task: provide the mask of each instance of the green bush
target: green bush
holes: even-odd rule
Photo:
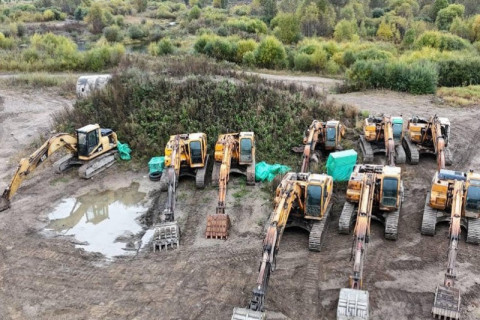
[[[165,55],[172,54],[174,51],[174,46],[172,42],[169,38],[165,38],[156,43],[151,43],[149,46],[149,53],[153,55],[159,56],[160,55]]]
[[[237,18],[228,20],[226,24],[227,27],[232,30],[232,34],[239,30],[250,33],[263,34],[267,33],[267,25],[262,21],[258,19],[251,18],[245,17]]]
[[[296,15],[292,13],[279,13],[271,22],[271,26],[274,30],[275,35],[278,39],[284,43],[288,44],[295,43],[300,40],[301,36],[301,32],[300,21]]]
[[[452,4],[447,7],[440,10],[438,12],[436,19],[436,24],[439,30],[449,30],[451,24],[456,17],[463,17],[465,11],[465,7],[463,5],[459,4]]]
[[[439,75],[438,74],[435,64],[428,62],[420,62],[409,64],[402,62],[392,61],[392,62],[368,60],[360,60],[355,62],[347,73],[348,80],[354,87],[361,88],[384,88],[399,91],[409,92],[415,94],[422,94],[435,93]]]
[[[472,57],[468,58],[458,58],[438,61],[439,81],[439,85],[449,87],[472,85],[480,84],[480,57]]]
[[[172,10],[167,4],[161,3],[158,8],[156,13],[156,17],[160,19],[176,19],[176,16],[173,12],[172,14]]]
[[[100,71],[105,69],[109,67],[112,67],[118,64],[125,53],[125,49],[123,45],[119,44],[111,45],[101,45],[89,50],[85,52],[84,63],[84,69],[91,71]]]
[[[272,36],[268,36],[262,40],[259,45],[255,51],[255,59],[258,66],[268,68],[279,68],[285,66],[285,61],[286,55],[285,48],[279,40]]]
[[[189,12],[188,16],[189,20],[195,20],[199,18],[201,14],[201,11],[199,7],[195,5]]]
[[[13,39],[11,38],[6,38],[4,34],[0,32],[0,48],[3,49],[11,49],[13,48],[15,43]]]
[[[236,46],[231,42],[225,38],[218,37],[215,38],[205,46],[205,53],[208,55],[217,59],[231,61],[235,61],[236,50]]]
[[[372,11],[372,17],[374,18],[378,18],[382,17],[385,14],[384,9],[380,8],[374,8]]]
[[[335,40],[340,41],[353,41],[358,39],[356,22],[352,21],[349,21],[344,19],[344,20],[339,21],[335,27],[334,36]]]
[[[246,53],[249,52],[254,52],[258,45],[253,39],[249,39],[245,40],[242,40],[238,41],[237,45],[236,56],[236,62],[242,62]]]
[[[103,33],[103,34],[107,40],[107,41],[112,42],[118,42],[122,40],[122,38],[121,31],[119,27],[115,25],[114,25],[104,28]]]
[[[313,68],[313,64],[312,60],[311,55],[304,53],[299,53],[294,56],[294,66],[296,70],[303,71],[311,71]]]
[[[250,67],[253,67],[255,64],[255,56],[254,52],[250,51],[248,51],[243,55],[242,62],[245,66],[246,65]]]
[[[469,42],[455,35],[440,32],[436,31],[427,31],[419,36],[415,42],[414,46],[418,49],[425,47],[430,47],[438,49],[442,51],[447,50],[451,51],[454,50],[461,50],[471,48],[471,46]]]
[[[128,29],[128,31],[127,32],[129,37],[134,40],[138,40],[144,38],[145,36],[145,34],[143,30],[140,26],[136,25],[131,25]]]

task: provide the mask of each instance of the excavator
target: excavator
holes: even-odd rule
[[[356,165],[348,183],[346,201],[340,217],[339,228],[340,233],[349,233],[353,220],[356,220],[355,224],[351,258],[354,262],[352,274],[349,278],[349,288],[342,288],[340,292],[337,313],[337,320],[358,319],[367,320],[369,316],[369,292],[363,289],[363,279],[364,263],[370,236],[370,225],[372,219],[382,221],[385,225],[385,239],[397,240],[397,227],[403,199],[403,186],[400,167],[387,166],[362,164],[364,165]]]
[[[255,185],[255,140],[253,132],[241,132],[239,133],[231,133],[219,135],[218,139],[215,146],[215,160],[212,173],[212,186],[219,186],[218,197],[218,202],[215,214],[207,216],[206,238],[227,239],[229,234],[230,222],[229,216],[225,214],[226,202],[227,186],[231,172],[242,174],[246,176],[247,185]]]
[[[4,191],[0,199],[0,211],[4,211],[10,207],[11,198],[17,191],[24,179],[49,157],[60,148],[65,148],[71,153],[54,163],[55,172],[62,172],[73,166],[80,166],[78,171],[81,178],[88,179],[92,177],[110,166],[115,162],[115,155],[117,152],[117,134],[110,129],[103,129],[97,124],[91,124],[76,130],[76,135],[72,135],[67,133],[59,133],[54,135],[32,154],[27,158],[22,158],[10,183]]]
[[[363,128],[363,135],[360,136],[360,148],[363,154],[363,159],[364,163],[371,163],[374,159],[374,154],[379,153],[385,153],[387,160],[387,164],[390,166],[395,166],[395,164],[402,164],[406,162],[406,156],[405,151],[402,145],[403,131],[403,121],[402,117],[380,116],[374,116],[370,115],[365,121]]]
[[[443,285],[438,285],[436,289],[434,304],[432,310],[432,315],[441,319],[460,319],[460,293],[459,289],[454,287],[456,276],[456,258],[461,230],[463,226],[467,231],[466,242],[480,245],[480,174],[471,171],[467,173],[441,169],[435,173],[431,190],[427,195],[423,216],[421,232],[425,235],[433,236],[435,233],[436,224],[440,222],[450,221],[448,259],[447,268]]]
[[[341,149],[340,141],[345,135],[345,128],[338,120],[331,120],[326,122],[322,122],[317,120],[313,120],[312,124],[306,129],[303,140],[303,157],[300,172],[310,172],[310,162],[318,163],[318,157],[315,150],[333,151]],[[301,148],[294,148],[294,151],[301,150]]]
[[[153,251],[171,248],[172,249],[179,247],[180,237],[180,230],[174,216],[176,200],[176,189],[179,177],[184,176],[194,177],[196,180],[196,188],[204,188],[205,184],[206,171],[208,166],[209,155],[207,153],[207,138],[205,133],[191,133],[189,134],[179,134],[170,136],[165,148],[165,168],[160,179],[161,189],[163,191],[168,190],[167,199],[163,213],[154,228],[153,247]]]
[[[431,154],[436,155],[439,170],[446,165],[449,166],[452,164],[452,155],[448,147],[450,132],[450,123],[448,119],[439,117],[435,115],[429,119],[429,120],[415,116],[409,119],[407,126],[408,131],[408,135],[404,137],[402,143],[404,147],[410,164],[418,164],[420,154]]]
[[[295,226],[300,227],[310,232],[309,239],[309,250],[314,251],[320,251],[322,238],[325,234],[324,230],[330,214],[332,205],[331,201],[333,192],[333,177],[324,174],[302,173],[288,172],[276,190],[275,205],[274,209],[270,216],[267,228],[267,232],[263,242],[263,252],[256,284],[250,302],[246,308],[234,308],[231,320],[253,320],[266,319],[264,308],[270,275],[276,268],[276,259],[279,249],[281,239],[285,228]]]

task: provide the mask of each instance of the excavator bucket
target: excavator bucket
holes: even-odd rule
[[[460,318],[460,305],[461,301],[459,289],[450,287],[450,288],[442,285],[438,285],[436,289],[435,296],[434,304],[432,310],[432,314],[434,318],[443,319],[447,319],[451,320]]]
[[[227,239],[229,234],[228,233],[230,226],[230,220],[228,214],[215,214],[213,215],[209,215],[207,218],[206,238]]]
[[[0,211],[2,211],[7,210],[10,206],[10,201],[8,199],[4,197],[0,197]]]
[[[266,316],[264,312],[256,311],[251,310],[246,308],[234,308],[233,310],[233,314],[231,320],[265,320]]]
[[[337,310],[337,320],[367,320],[369,317],[369,295],[368,291],[354,289],[342,288],[340,292],[339,300]]]
[[[162,251],[162,249],[168,250],[169,248],[174,249],[179,247],[180,234],[180,230],[178,225],[176,221],[171,222],[167,222],[161,223],[156,225],[154,229],[153,244],[153,249],[154,253],[157,250]]]

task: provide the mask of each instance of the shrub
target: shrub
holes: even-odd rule
[[[102,8],[99,3],[93,3],[88,12],[86,19],[89,24],[90,30],[95,34],[101,33],[106,24],[104,16],[104,12]]]
[[[382,21],[379,26],[376,34],[378,38],[382,39],[380,40],[388,41],[392,40],[394,36],[394,31],[393,31],[391,26],[385,21]]]
[[[462,50],[468,48],[472,48],[469,42],[455,35],[433,31],[427,31],[418,37],[415,43],[415,48],[429,47],[438,49],[442,51],[445,50]]]
[[[285,64],[285,60],[286,56],[285,49],[282,44],[279,40],[272,36],[268,36],[262,40],[259,45],[255,51],[255,59],[258,66],[269,68],[276,68],[281,67]]]
[[[463,17],[465,9],[466,8],[462,5],[458,4],[452,4],[447,7],[440,10],[437,15],[436,22],[438,29],[443,30],[449,30],[450,26],[453,21],[455,17]]]
[[[111,26],[104,28],[103,33],[108,42],[117,42],[122,40],[121,32],[119,27],[115,25],[114,25],[112,26]]]
[[[156,43],[151,43],[149,46],[149,50],[150,54],[159,56],[160,55],[165,55],[172,54],[174,51],[174,46],[172,42],[169,38],[165,38]]]
[[[248,52],[252,52],[252,56],[254,54],[253,53],[256,49],[258,45],[253,39],[248,39],[246,40],[242,40],[238,41],[237,45],[236,56],[236,62],[242,62],[244,59],[245,54]]]
[[[372,11],[372,17],[374,18],[378,18],[382,17],[385,13],[383,9],[381,8],[374,8]]]
[[[338,74],[340,70],[340,66],[334,61],[333,60],[329,60],[327,63],[325,68],[327,73],[330,74],[335,75],[333,74]]]
[[[357,88],[384,88],[399,91],[404,91],[416,94],[426,94],[435,92],[438,80],[438,73],[435,65],[430,62],[420,62],[409,64],[402,62],[392,61],[392,62],[365,60],[359,60],[353,64],[351,68],[347,73],[348,80]]]
[[[296,15],[292,13],[279,13],[271,22],[271,26],[274,30],[275,35],[278,39],[284,43],[289,44],[299,41],[301,36],[300,21]]]
[[[335,40],[340,41],[353,41],[358,39],[356,23],[353,21],[349,21],[344,19],[337,23],[335,27],[334,36]]]
[[[6,38],[4,34],[0,32],[0,48],[3,49],[12,49],[14,45],[14,40],[11,38]]]
[[[235,15],[244,16],[245,16],[249,15],[251,10],[250,6],[246,5],[235,5],[231,10]]]
[[[311,55],[304,53],[299,53],[294,56],[294,66],[296,70],[303,71],[310,71],[313,69],[313,65],[311,57]]]
[[[442,60],[438,62],[439,80],[439,85],[449,87],[471,85],[480,84],[480,57],[469,57],[467,58],[457,58]]]
[[[128,35],[131,39],[136,40],[138,40],[144,38],[145,36],[144,32],[140,26],[136,25],[131,25],[128,29]]]
[[[176,15],[171,12],[171,8],[165,4],[161,3],[158,8],[157,10],[156,17],[160,19],[176,19]]]
[[[244,31],[250,33],[266,33],[268,28],[266,24],[262,21],[258,19],[254,19],[246,17],[240,17],[242,18],[237,18],[231,19],[227,21],[226,26],[234,32],[238,30]]]
[[[251,67],[255,65],[255,57],[254,52],[250,51],[248,51],[243,55],[242,62],[244,64]]]
[[[208,43],[205,47],[205,53],[210,56],[214,57],[217,59],[224,60],[233,61],[236,53],[236,48],[230,41],[225,38],[217,37],[213,41]]]
[[[48,9],[43,12],[43,20],[46,21],[51,21],[55,19],[55,14],[52,10]]]
[[[125,48],[120,44],[116,44],[112,46],[108,45],[101,45],[89,50],[85,52],[84,65],[84,70],[95,71],[100,71],[106,69],[104,68],[112,67],[118,64],[125,53]]]
[[[189,12],[188,16],[189,20],[194,20],[199,18],[201,14],[201,10],[200,9],[198,6],[194,6]]]
[[[312,64],[314,68],[318,71],[325,69],[328,59],[326,51],[322,48],[321,49],[320,47],[315,50],[311,56]]]

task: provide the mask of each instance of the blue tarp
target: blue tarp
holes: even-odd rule
[[[256,164],[255,169],[255,180],[258,181],[272,181],[275,177],[275,176],[279,174],[283,174],[291,170],[291,168],[287,166],[279,164],[274,164],[272,165],[265,162],[261,162]]]
[[[163,156],[161,157],[155,157],[151,158],[148,164],[149,166],[149,171],[150,173],[159,172],[163,172],[164,167],[165,163],[165,157]]]
[[[328,175],[332,176],[334,181],[348,181],[355,165],[357,160],[357,152],[352,149],[331,153],[328,158],[326,166]]]

